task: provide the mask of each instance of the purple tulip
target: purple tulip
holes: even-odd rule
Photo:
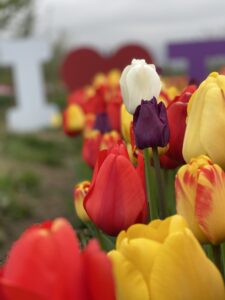
[[[164,147],[168,144],[170,135],[168,122],[166,109],[165,104],[161,102],[158,104],[155,97],[150,100],[142,100],[141,104],[136,109],[134,115],[133,123],[134,127],[134,132],[136,144],[139,149],[142,149],[150,147]]]
[[[105,133],[110,131],[111,130],[111,126],[110,125],[107,113],[103,112],[101,113],[97,113],[96,118],[96,119],[93,129],[99,130],[101,133]]]

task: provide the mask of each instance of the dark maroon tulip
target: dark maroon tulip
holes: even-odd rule
[[[146,100],[142,100],[141,105],[138,106],[135,111],[134,116],[133,125],[134,123],[134,132],[136,144],[138,148],[142,149],[150,147],[163,147],[167,145],[169,141],[170,134],[169,129],[166,109],[165,105],[160,101],[159,105],[154,97],[153,99],[145,101]]]

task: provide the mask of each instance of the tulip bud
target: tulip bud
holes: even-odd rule
[[[84,199],[90,187],[90,182],[88,181],[83,181],[75,186],[74,193],[74,204],[78,217],[84,222],[88,221],[90,220],[85,210],[83,205]]]
[[[182,93],[171,102],[167,108],[167,114],[170,130],[169,150],[166,154],[168,157],[168,159],[177,162],[177,165],[181,165],[185,163],[183,158],[182,151],[184,137],[186,126],[187,107],[189,100],[193,93],[196,89],[196,86],[192,85],[186,88]]]
[[[124,144],[121,143],[108,150],[103,150],[99,152],[99,156],[96,164],[90,189],[84,200],[84,207],[92,221],[101,229],[108,234],[113,235],[117,235],[122,229],[126,229],[132,224],[146,222],[148,213],[147,208],[147,204],[144,189],[140,175],[129,160],[128,154]]]
[[[59,112],[55,113],[51,118],[50,121],[50,125],[54,128],[60,128],[62,125],[62,117],[61,113],[57,113]]]
[[[103,133],[107,132],[111,130],[111,125],[109,121],[109,119],[107,113],[103,112],[99,113],[97,113],[95,123],[93,129],[98,130],[102,133]]]
[[[125,105],[127,110],[130,114],[134,114],[135,110],[136,110],[137,106],[141,104],[141,100],[148,100],[154,97],[158,98],[161,88],[161,83],[159,75],[157,74],[155,66],[152,64],[147,64],[144,59],[133,59],[131,65],[129,65],[123,70],[120,81],[121,93],[122,93],[123,101]]]
[[[73,104],[71,105],[69,105],[63,113],[63,124],[64,132],[69,135],[72,136],[79,134],[83,129],[85,125],[85,116],[82,109],[79,105]]]
[[[142,149],[150,147],[164,147],[168,144],[169,140],[169,129],[166,110],[165,106],[161,101],[158,105],[155,98],[151,99],[153,100],[147,101],[142,100],[140,105],[137,108],[134,115],[134,122],[133,120],[134,127],[134,131],[136,144],[138,148]]]
[[[131,143],[131,138],[130,134],[131,128],[131,124],[133,120],[133,116],[127,111],[125,106],[126,105],[122,104],[121,109],[121,130],[123,137],[124,138],[126,142]]]
[[[207,242],[209,241],[214,244],[217,244],[225,240],[225,220],[224,216],[225,206],[225,173],[218,165],[214,164],[207,156],[202,155],[192,159],[190,163],[180,168],[176,176],[175,185],[176,192],[177,212],[185,218],[196,237],[202,242]]]
[[[98,155],[100,145],[102,137],[102,134],[97,130],[90,130],[88,131],[87,131],[84,137],[84,140],[82,150],[82,157],[87,164],[91,167],[93,168],[96,162]]]
[[[185,299],[196,300],[200,299],[209,300],[224,300],[225,296],[224,285],[222,277],[219,271],[216,267],[206,256],[204,252],[187,225],[185,221],[181,216],[176,215],[163,220],[155,220],[147,225],[137,224],[130,227],[127,231],[123,231],[118,235],[116,243],[116,249],[109,252],[109,256],[113,264],[114,277],[116,282],[116,299],[121,300],[125,299],[130,300],[137,300],[135,299],[147,300],[154,299],[159,300],[181,300]]]
[[[109,120],[111,127],[115,130],[120,131],[121,126],[120,119],[120,113],[122,101],[122,97],[119,89],[117,88],[118,89],[114,89],[114,93],[109,96],[107,100],[107,106],[106,110]]]
[[[14,244],[6,260],[3,270],[0,270],[0,292],[1,300],[57,300],[72,300],[76,299],[85,300],[94,300],[98,299],[115,300],[115,290],[111,264],[109,259],[104,252],[100,250],[97,241],[91,240],[84,250],[80,250],[77,237],[71,225],[64,218],[60,218],[53,221],[48,221],[41,224],[30,226]],[[103,291],[102,286],[106,289]]]
[[[225,153],[224,149],[225,141],[225,89],[225,76],[214,72],[209,75],[205,81],[203,81],[191,98],[188,105],[188,112],[187,125],[184,138],[183,151],[183,155],[186,162],[190,161],[192,157],[198,156],[202,154],[209,156],[213,161],[213,162],[218,164],[223,168],[225,168]]]
[[[119,81],[121,74],[120,70],[116,69],[112,69],[107,75],[107,79],[108,83],[111,88],[115,88],[119,85]]]
[[[120,134],[116,131],[111,131],[106,133],[102,136],[102,137],[100,145],[100,150],[107,149],[112,147],[116,144],[120,142],[122,142],[122,140]]]

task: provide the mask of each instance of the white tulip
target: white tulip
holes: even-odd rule
[[[153,97],[158,98],[161,90],[161,83],[160,78],[157,72],[154,64],[147,64],[144,59],[133,59],[131,65],[126,66],[122,73],[120,80],[120,84],[123,101],[125,105],[128,112],[134,115],[135,109],[136,111],[137,106],[141,104],[141,100],[151,100]]]

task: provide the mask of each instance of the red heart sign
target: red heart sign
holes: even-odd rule
[[[125,66],[129,64],[133,58],[143,58],[149,63],[153,62],[152,56],[149,51],[140,46],[136,45],[128,45],[123,47],[118,50],[113,54],[109,56],[103,56],[97,51],[90,48],[80,48],[69,53],[66,57],[62,65],[61,69],[61,73],[63,80],[69,91],[73,91],[78,88],[90,83],[94,76],[98,72],[106,72],[114,68],[121,70],[123,70]]]

